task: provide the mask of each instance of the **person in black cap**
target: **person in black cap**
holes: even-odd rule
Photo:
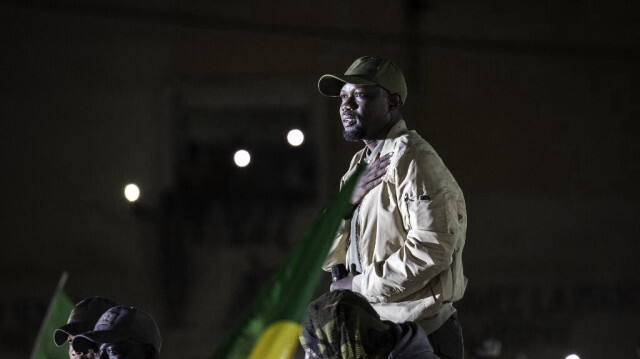
[[[361,294],[371,303],[382,319],[396,322],[417,321],[427,334],[436,354],[446,358],[463,358],[462,332],[453,303],[463,297],[467,281],[463,273],[462,255],[466,234],[467,219],[465,202],[462,190],[433,147],[413,130],[408,130],[402,115],[402,108],[407,98],[407,86],[401,69],[392,62],[381,57],[365,56],[355,60],[343,75],[326,74],[319,79],[318,88],[322,95],[340,98],[339,114],[344,130],[344,139],[351,141],[363,141],[365,147],[355,154],[348,170],[341,180],[342,186],[361,164],[368,167],[359,179],[351,199],[352,207],[340,227],[323,268],[328,271],[332,266],[345,263],[350,270],[348,276],[331,284],[331,290],[347,289]]]
[[[158,359],[162,342],[160,333],[156,323],[152,316],[145,312],[134,307],[117,306],[110,309],[103,314],[92,330],[76,336],[72,341],[73,350],[77,352],[84,352],[95,347],[96,354],[95,359]]]
[[[70,314],[67,323],[54,331],[54,341],[57,346],[61,346],[65,343],[69,343],[69,359],[93,359],[94,354],[92,350],[81,352],[76,352],[72,349],[71,344],[72,339],[77,335],[93,329],[102,314],[112,307],[117,306],[117,303],[107,298],[96,296],[83,299],[75,305]]]

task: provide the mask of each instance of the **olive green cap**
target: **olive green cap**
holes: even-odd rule
[[[402,103],[405,102],[407,94],[407,86],[402,72],[399,67],[389,60],[371,56],[365,56],[357,59],[346,71],[343,75],[326,74],[320,77],[318,84],[318,88],[321,94],[331,97],[338,97],[341,89],[345,83],[364,85],[377,85],[387,90],[392,94],[399,94]]]

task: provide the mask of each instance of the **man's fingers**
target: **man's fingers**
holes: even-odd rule
[[[383,167],[377,168],[369,168],[367,171],[361,178],[363,184],[367,184],[373,182],[371,181],[376,181],[382,177],[383,177],[387,170],[387,166]]]
[[[379,178],[375,178],[368,182],[364,185],[365,189],[367,189],[367,192],[382,182],[382,177],[377,177]]]
[[[368,183],[366,186],[367,191],[369,191],[375,187],[379,184],[380,184],[382,180],[380,179]]]
[[[359,182],[354,192],[354,197],[361,197],[363,196],[376,186],[382,182],[382,179],[385,174],[390,163],[391,155],[394,153],[388,153],[382,156],[378,153],[363,174],[359,180]]]

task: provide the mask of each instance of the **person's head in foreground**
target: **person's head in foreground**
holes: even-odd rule
[[[96,323],[104,312],[118,304],[110,299],[96,296],[86,298],[77,303],[72,310],[66,324],[58,328],[54,332],[54,341],[57,346],[61,346],[65,343],[69,343],[69,359],[93,359],[94,354],[91,350],[79,353],[74,351],[71,346],[71,341],[75,336],[93,329]]]
[[[158,359],[162,341],[156,322],[149,314],[134,307],[117,306],[110,309],[102,315],[93,330],[76,336],[72,342],[73,350],[77,352],[85,352],[92,348],[96,353],[95,359]]]
[[[383,321],[365,298],[358,294],[347,290],[336,290],[325,294],[313,301],[308,307],[304,316],[300,341],[305,351],[305,358],[312,359],[318,358],[327,359],[370,359],[387,358],[394,347],[396,339],[393,329],[394,323],[387,321]]]

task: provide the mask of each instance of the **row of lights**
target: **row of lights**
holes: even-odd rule
[[[251,158],[251,154],[247,150],[241,149],[236,151],[233,157],[236,166],[241,167],[245,167],[250,164]],[[287,137],[287,141],[291,146],[296,147],[300,146],[304,141],[304,135],[302,131],[298,129],[293,129],[288,132]]]
[[[251,155],[249,151],[242,149],[235,151],[233,158],[235,165],[239,167],[245,167],[249,165],[251,160]],[[287,137],[287,141],[291,146],[296,147],[300,146],[304,141],[304,135],[302,131],[298,129],[293,129],[288,132]],[[140,189],[135,183],[130,183],[125,186],[124,193],[125,197],[128,201],[132,203],[138,200],[140,196]]]

